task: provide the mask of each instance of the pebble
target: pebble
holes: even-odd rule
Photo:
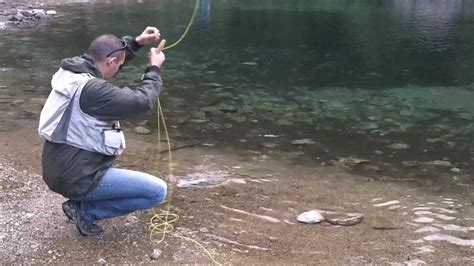
[[[98,264],[103,265],[107,264],[107,261],[105,259],[101,258],[98,260]]]
[[[161,255],[161,250],[159,249],[154,249],[152,254],[150,255],[150,259],[154,260],[158,260]]]

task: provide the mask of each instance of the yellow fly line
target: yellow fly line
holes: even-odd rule
[[[168,197],[166,211],[157,214],[154,208],[152,208],[154,214],[150,220],[149,231],[150,229],[150,241],[158,245],[164,240],[167,234],[185,240],[189,241],[195,244],[205,252],[212,262],[218,265],[222,265],[214,257],[209,250],[196,240],[192,238],[180,235],[173,232],[174,228],[173,224],[179,219],[178,215],[170,212],[172,195],[174,189],[173,184],[170,184],[168,191]],[[170,140],[163,112],[159,98],[157,100],[157,135],[158,155],[161,150],[161,126],[162,124],[165,134],[165,138],[167,142],[168,152],[168,175],[172,180],[174,167],[172,159],[171,147]],[[188,33],[194,21],[199,5],[200,0],[196,0],[194,11],[186,28],[181,37],[174,43],[166,47],[161,47],[165,45],[164,39],[157,49],[162,50],[170,49],[180,43]]]

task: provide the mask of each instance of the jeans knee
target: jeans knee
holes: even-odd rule
[[[160,180],[162,182],[158,182],[161,183],[157,186],[156,191],[153,196],[152,199],[152,200],[155,206],[156,205],[163,203],[166,197],[167,193],[167,185],[164,181]]]

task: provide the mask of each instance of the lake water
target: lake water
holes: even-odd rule
[[[194,25],[182,43],[166,52],[167,58],[162,74],[166,91],[161,98],[169,125],[184,137],[219,146],[232,147],[237,151],[253,150],[265,154],[289,154],[294,162],[314,165],[346,162],[343,158],[351,157],[370,160],[373,164],[403,172],[434,167],[440,175],[453,176],[459,182],[471,182],[474,169],[474,34],[474,2],[458,0],[415,1],[407,0],[360,1],[338,0],[263,1],[235,0],[221,1],[201,0]],[[118,1],[113,4],[74,4],[57,8],[58,17],[40,25],[20,30],[5,30],[0,32],[0,122],[21,118],[37,119],[38,108],[33,104],[49,94],[49,82],[61,59],[83,53],[94,36],[105,33],[138,35],[146,25],[156,25],[170,44],[183,33],[193,11],[195,1]],[[117,85],[136,84],[146,64],[146,50],[115,78]],[[147,119],[149,128],[157,128],[153,113],[139,118],[129,126]],[[303,140],[309,144],[296,145],[291,142]]]

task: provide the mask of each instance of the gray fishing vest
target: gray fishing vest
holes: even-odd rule
[[[74,73],[60,68],[54,75],[51,82],[52,90],[41,112],[38,131],[40,136],[51,142],[66,144],[89,151],[96,152],[106,155],[120,155],[126,147],[125,140],[119,121],[106,121],[100,120],[83,112],[80,107],[80,97],[86,82],[95,77],[87,73]]]

